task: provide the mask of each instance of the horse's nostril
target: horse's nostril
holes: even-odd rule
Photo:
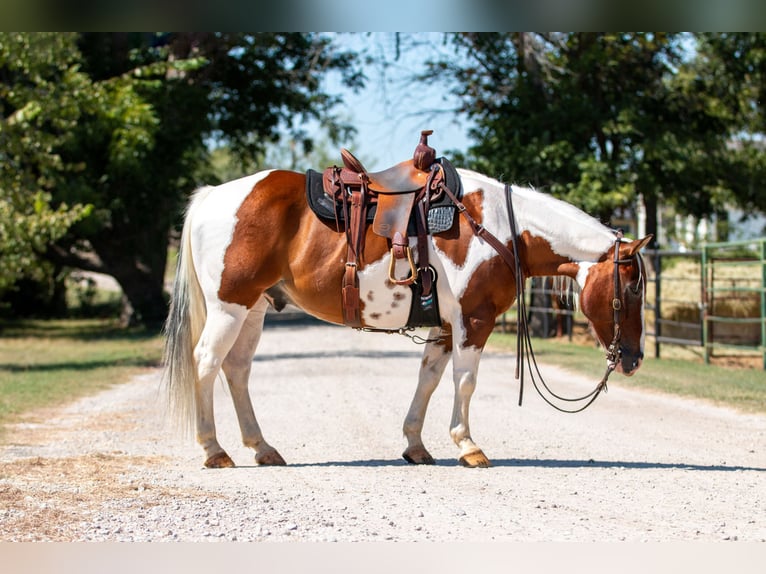
[[[623,352],[622,359],[622,372],[627,375],[633,374],[640,366],[642,362],[643,357],[643,353],[634,354],[630,353]]]

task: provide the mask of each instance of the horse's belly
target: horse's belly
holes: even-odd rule
[[[366,266],[358,272],[359,283],[361,315],[364,324],[370,327],[389,329],[398,329],[407,325],[412,299],[412,292],[409,286],[397,285],[389,280],[389,268],[391,255],[387,254],[380,260]],[[406,260],[397,260],[395,268],[394,278],[403,279],[409,275],[409,266]]]

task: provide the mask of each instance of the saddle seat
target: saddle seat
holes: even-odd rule
[[[427,184],[428,172],[416,167],[414,159],[404,161],[384,170],[376,172],[368,172],[361,163],[349,150],[342,148],[341,155],[345,166],[355,173],[366,174],[369,189],[378,193],[387,194],[412,193],[421,189]]]

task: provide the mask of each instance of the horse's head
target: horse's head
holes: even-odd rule
[[[645,334],[644,308],[646,289],[646,278],[644,266],[639,251],[653,239],[650,235],[642,239],[626,242],[618,240],[602,259],[588,268],[586,278],[581,290],[580,301],[581,309],[590,322],[600,343],[607,351],[607,360],[615,362],[615,370],[629,376],[635,373],[642,364]]]

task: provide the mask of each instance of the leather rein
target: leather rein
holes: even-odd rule
[[[567,413],[579,413],[592,404],[602,391],[607,392],[607,380],[616,367],[621,357],[620,342],[621,336],[620,319],[623,306],[618,265],[631,263],[633,258],[619,259],[619,248],[623,235],[621,229],[616,232],[614,251],[614,288],[612,304],[614,327],[613,338],[606,351],[607,367],[602,379],[590,393],[577,398],[565,398],[553,392],[545,382],[540,372],[532,346],[527,317],[527,309],[525,299],[525,279],[518,247],[518,234],[512,199],[512,187],[506,183],[505,188],[506,203],[511,229],[512,251],[483,226],[475,221],[457,197],[444,185],[444,190],[470,225],[473,233],[491,245],[514,273],[516,281],[517,309],[517,346],[515,378],[520,381],[519,398],[519,407],[522,403],[524,387],[524,364],[527,360],[529,373],[535,388],[543,400],[557,410]],[[584,405],[569,409],[556,404],[542,392],[541,386],[555,399],[568,403],[580,403],[585,401]]]

